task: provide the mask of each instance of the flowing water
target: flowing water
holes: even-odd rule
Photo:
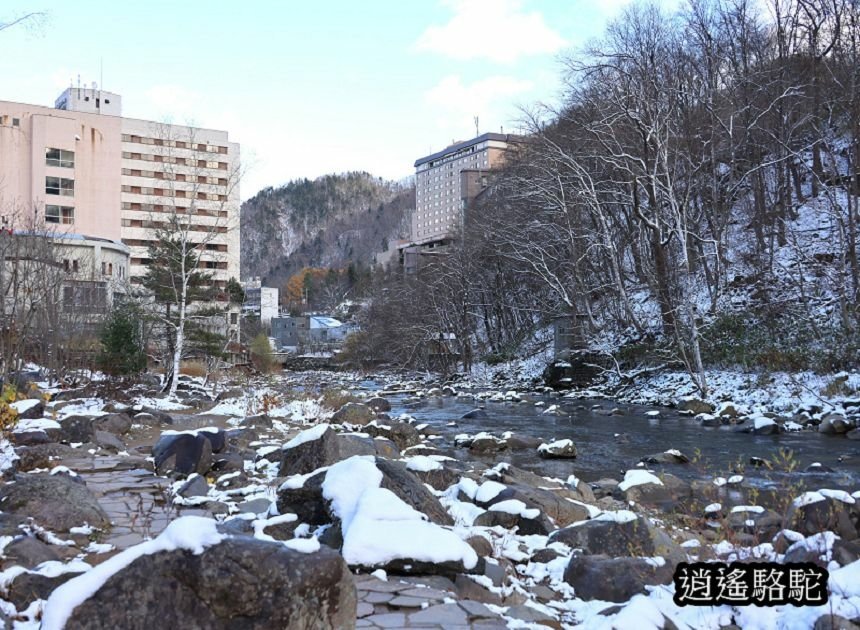
[[[393,398],[392,417],[405,412],[445,435],[451,444],[455,434],[486,431],[498,436],[507,431],[545,441],[569,438],[576,443],[578,454],[576,460],[541,460],[533,449],[505,451],[481,459],[488,463],[503,461],[545,475],[564,479],[571,473],[589,482],[604,477],[621,478],[624,471],[634,467],[641,458],[676,448],[695,461],[688,465],[672,465],[665,468],[680,477],[709,477],[743,471],[748,482],[766,485],[779,481],[786,473],[753,467],[748,463],[751,457],[773,460],[793,462],[793,474],[808,478],[811,485],[850,487],[860,485],[860,441],[806,431],[770,436],[759,436],[734,432],[733,427],[706,428],[690,417],[680,415],[672,409],[659,409],[661,415],[654,417],[645,415],[652,407],[626,405],[605,400],[565,400],[554,397],[530,396],[529,402],[509,403],[476,401],[469,398],[435,397],[414,401],[401,396]],[[831,473],[802,473],[814,461],[835,471]],[[481,405],[487,417],[461,420],[463,414]],[[564,414],[559,416],[542,413],[551,404],[559,405]],[[465,449],[450,449],[452,454],[461,459],[467,455]],[[544,407],[533,406],[539,400],[546,402]],[[617,415],[608,415],[615,408]]]

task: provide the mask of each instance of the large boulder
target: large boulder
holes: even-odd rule
[[[687,397],[677,402],[677,409],[682,412],[686,412],[695,415],[703,413],[712,414],[715,409],[713,404],[694,397]]]
[[[834,434],[839,434],[846,433],[854,428],[854,424],[842,414],[837,412],[831,412],[822,417],[821,422],[818,427],[819,433]]]
[[[843,491],[822,490],[805,493],[793,501],[786,513],[783,523],[783,527],[808,536],[827,531],[832,531],[845,540],[853,540],[860,537],[860,508],[855,499]]]
[[[66,627],[85,630],[144,629],[158,627],[227,629],[290,628],[295,630],[354,628],[356,619],[356,591],[349,569],[338,553],[324,547],[313,553],[299,553],[280,544],[265,542],[246,537],[238,537],[225,540],[196,555],[188,551],[179,550],[143,555],[113,575],[91,596],[73,610]]]
[[[564,581],[573,587],[576,598],[584,600],[598,600],[614,602],[626,602],[636,594],[647,593],[646,585],[668,584],[672,581],[673,567],[668,563],[658,564],[642,558],[610,558],[604,555],[588,556],[573,554],[564,573]]]
[[[194,433],[166,433],[161,436],[153,448],[152,453],[157,474],[168,476],[182,476],[194,473],[204,475],[211,469],[213,462],[212,455],[218,445],[223,449],[224,442],[223,431],[220,435],[208,432],[201,431]]]
[[[12,403],[12,407],[17,410],[18,419],[35,419],[42,418],[44,413],[45,407],[44,403],[40,400],[36,399],[28,399]]]
[[[682,551],[664,532],[648,523],[646,519],[629,512],[622,511],[617,513],[607,513],[603,516],[558,530],[550,535],[550,542],[561,542],[588,555],[604,554],[613,557],[641,556],[645,557],[664,556],[679,560],[685,557]]]
[[[426,515],[430,521],[439,525],[453,525],[453,520],[434,494],[403,464],[382,458],[376,458],[376,466],[384,475],[380,486],[391,491],[407,504]]]
[[[342,424],[365,425],[373,419],[374,413],[372,409],[368,405],[360,403],[349,402],[340,407],[332,416],[332,422]]]
[[[84,482],[76,478],[60,474],[53,475],[39,473],[18,476],[15,481],[0,488],[0,510],[33,517],[38,524],[55,531],[68,531],[70,528],[87,524],[99,528],[110,528],[110,520]]]
[[[391,410],[391,406],[390,402],[386,399],[380,396],[376,396],[371,398],[367,400],[365,404],[369,407],[376,412],[387,412]]]
[[[60,421],[62,433],[60,439],[65,442],[72,443],[83,443],[90,442],[94,435],[93,418],[89,416],[73,415],[65,418]]]
[[[327,466],[356,455],[376,455],[376,449],[372,440],[352,435],[338,435],[329,425],[321,424],[302,432],[292,440],[284,445],[281,456],[280,475],[287,476],[298,474],[307,474],[322,467]]]
[[[92,424],[95,429],[117,435],[124,435],[131,430],[132,422],[131,418],[125,413],[112,413],[104,416],[98,417],[93,420]]]
[[[277,507],[280,514],[292,513],[297,515],[299,522],[315,525],[321,525],[331,522],[332,519],[322,492],[322,487],[326,474],[325,470],[304,479],[302,485],[286,483],[278,490]]]

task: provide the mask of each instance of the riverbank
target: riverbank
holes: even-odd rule
[[[528,388],[500,389],[379,375],[316,372],[224,381],[216,389],[186,377],[179,401],[168,401],[144,384],[119,389],[97,381],[73,391],[52,389],[52,400],[27,399],[17,404],[23,415],[6,449],[14,451],[0,495],[1,609],[17,628],[62,627],[124,627],[125,614],[156,621],[146,602],[159,602],[158,619],[194,627],[224,627],[233,616],[333,627],[629,627],[634,618],[638,627],[775,627],[778,615],[785,626],[812,627],[821,616],[836,614],[852,619],[860,608],[860,477],[849,470],[840,488],[826,475],[788,473],[766,489],[746,475],[700,467],[693,454],[673,448],[674,427],[692,424],[694,441],[697,420],[648,405],[626,407],[608,399],[584,402]],[[671,574],[679,561],[811,561],[831,570],[828,606],[759,608],[755,606],[676,607]],[[625,424],[630,442],[593,437],[601,423]],[[615,464],[599,469],[600,449],[624,452]],[[118,598],[140,602],[126,611],[109,605]],[[654,441],[636,442],[637,429],[648,427]],[[278,592],[279,613],[266,604]],[[766,437],[730,434],[753,443]],[[565,426],[575,431],[569,440],[558,432]],[[312,606],[297,593],[315,593]]]

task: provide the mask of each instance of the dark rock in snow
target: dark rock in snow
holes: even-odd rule
[[[473,419],[484,418],[489,417],[487,413],[484,409],[478,408],[479,409],[474,409],[465,413],[461,416],[461,419]]]
[[[625,602],[635,595],[641,593],[647,593],[646,585],[669,584],[672,580],[673,568],[669,562],[657,567],[644,558],[611,558],[604,556],[582,556],[574,553],[564,574],[564,581],[573,586],[577,598],[585,600],[599,600],[615,602]]]
[[[316,439],[307,441],[290,448],[283,449],[281,455],[280,476],[288,476],[296,474],[307,474],[322,467],[331,465],[355,455],[376,455],[376,449],[372,440],[352,435],[339,435],[329,427]]]
[[[387,412],[391,410],[391,406],[390,402],[386,399],[382,397],[376,396],[378,397],[373,397],[367,400],[365,404],[369,407],[376,412]]]
[[[157,627],[247,630],[259,628],[287,628],[299,630],[353,628],[356,620],[356,591],[349,569],[338,553],[324,547],[317,552],[308,554],[291,550],[278,543],[269,543],[245,537],[226,539],[197,555],[184,551],[171,551],[142,556],[108,579],[99,590],[74,610],[66,627],[86,630],[143,629]]]
[[[203,434],[178,433],[162,435],[153,448],[152,454],[154,458],[157,474],[167,476],[182,476],[194,473],[205,475],[212,467],[212,442]]]
[[[344,424],[365,425],[373,419],[373,410],[367,405],[360,403],[355,403],[351,402],[345,404],[332,415],[332,423]]]
[[[55,531],[67,531],[71,528],[87,523],[97,528],[107,528],[111,525],[109,519],[83,481],[64,475],[52,475],[43,473],[20,475],[14,482],[0,488],[0,510],[33,517],[38,524]]]
[[[376,467],[383,473],[382,487],[391,491],[406,503],[418,511],[423,513],[434,523],[441,525],[453,525],[453,519],[437,499],[416,476],[412,473],[401,462],[395,462],[381,458],[376,458]]]
[[[60,421],[62,431],[60,439],[65,442],[74,443],[81,443],[90,442],[94,435],[93,418],[88,416],[73,415],[65,418]]]

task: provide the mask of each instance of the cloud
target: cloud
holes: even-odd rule
[[[415,44],[417,50],[437,53],[449,57],[462,60],[475,59],[487,59],[501,63],[510,63],[524,56],[556,53],[566,45],[565,39],[547,25],[542,14],[538,11],[524,12],[521,0],[443,0],[443,4],[454,12],[447,24],[429,26],[419,37]]]
[[[510,106],[512,98],[532,90],[534,85],[531,81],[508,76],[492,76],[464,85],[459,75],[448,75],[425,93],[425,100],[432,108],[436,116],[436,121],[439,128],[462,134],[468,131],[473,132],[473,117],[478,116],[483,122],[482,127],[493,126],[507,119],[506,111]]]

